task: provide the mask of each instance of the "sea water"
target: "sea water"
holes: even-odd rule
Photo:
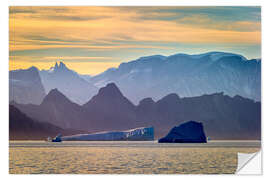
[[[237,153],[253,153],[260,150],[260,141],[211,141],[205,144],[183,144],[179,143],[175,144],[159,143],[155,141],[139,142],[122,141],[116,142],[111,141],[105,142],[79,142],[68,142],[54,143],[38,141],[10,141],[9,146],[9,172],[12,174],[99,174],[221,174],[230,174],[235,172],[237,167]]]

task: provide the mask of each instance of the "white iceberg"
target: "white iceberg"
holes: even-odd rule
[[[149,141],[154,140],[154,128],[152,127],[140,127],[142,128],[138,128],[124,131],[108,131],[95,133],[89,134],[80,134],[68,136],[65,136],[61,137],[61,140],[64,141]]]

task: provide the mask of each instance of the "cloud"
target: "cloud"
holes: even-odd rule
[[[176,20],[176,22],[180,23],[181,24],[189,24],[194,26],[195,27],[199,27],[203,28],[220,30],[227,31],[231,31],[250,32],[261,31],[261,22],[259,21],[257,22],[256,20],[255,22],[251,21],[230,21],[226,22],[222,21],[217,21],[212,19],[205,15],[193,15],[185,17]]]
[[[58,20],[63,21],[63,20],[68,21],[84,21],[95,20],[108,18],[111,16],[86,16],[82,17],[74,16],[67,15],[69,16],[61,15],[55,15],[53,16],[47,16],[46,19]]]
[[[211,19],[218,21],[223,21],[228,22],[228,21],[232,22],[239,21],[260,21],[260,18],[261,8],[256,6],[200,6],[194,7],[173,7],[156,9],[156,12],[160,12],[161,15],[164,12],[168,12],[172,13],[179,14],[179,17],[187,17],[192,15],[207,16]],[[178,19],[180,18],[175,18]]]
[[[19,62],[53,62],[61,60],[67,62],[119,62],[119,58],[113,57],[94,56],[37,56],[39,55],[33,56],[26,55],[24,56],[20,56],[12,55],[9,57],[11,61],[12,60]]]
[[[22,19],[29,19],[36,20],[34,19],[43,20],[64,21],[85,21],[102,19],[106,18],[110,18],[112,14],[110,13],[104,13],[97,11],[93,11],[89,12],[87,11],[88,9],[84,7],[55,7],[51,6],[37,7],[31,6],[33,7],[27,6],[11,6],[10,9],[9,13],[11,17],[11,18]],[[106,7],[101,10],[106,10]]]
[[[181,50],[189,51],[188,47],[193,51],[199,51],[204,48],[215,50],[221,47],[233,47],[231,51],[236,51],[242,47],[256,47],[256,55],[260,53],[261,33],[260,7],[81,7],[77,6],[73,7],[69,6],[63,7],[21,7],[10,7],[9,26],[9,40],[10,56],[26,56],[34,61],[36,56],[44,59],[47,57],[68,57],[73,56],[89,58],[94,57],[111,57],[120,62],[128,59],[153,53],[163,54],[177,53]],[[87,59],[79,58],[75,62],[85,62]],[[241,52],[255,52],[252,50],[241,50]]]
[[[36,11],[29,9],[21,9],[13,7],[10,7],[9,12],[10,15],[17,14],[21,14],[32,13],[30,14],[38,13]]]

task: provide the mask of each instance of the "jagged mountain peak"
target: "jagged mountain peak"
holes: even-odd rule
[[[57,61],[54,68],[54,70],[61,71],[66,71],[71,69],[67,68],[67,66],[61,61],[58,63]]]
[[[132,109],[135,107],[122,93],[116,85],[115,83],[109,83],[104,87],[99,89],[99,92],[90,100],[83,106],[87,107],[91,106],[96,103],[105,105],[106,106],[113,106],[115,107],[119,105],[123,107],[121,108],[127,108],[131,107]]]
[[[115,83],[110,83],[108,84],[104,87],[99,90],[98,95],[109,96],[114,97],[123,96],[121,92],[118,87],[117,87]]]
[[[89,82],[90,80],[89,76],[79,74],[65,65],[65,63],[61,61],[57,61],[54,66],[49,69],[50,70],[44,70],[40,71],[41,80],[44,85],[46,92],[49,93],[52,89],[56,88],[60,91],[71,100],[71,101],[81,105],[87,102],[93,95],[97,93],[98,89],[92,84]]]
[[[169,104],[175,104],[175,105],[180,103],[181,101],[180,97],[175,93],[170,93],[172,94],[169,94],[162,98],[163,99],[158,100],[156,104],[161,107],[164,108],[168,107]]]
[[[68,102],[72,103],[67,97],[56,88],[55,88],[51,90],[43,100],[41,104],[44,104],[50,102],[61,103]]]
[[[146,98],[142,99],[139,103],[139,106],[150,105],[154,104],[156,102],[151,98]]]
[[[54,63],[56,64],[47,71],[51,73],[55,72],[68,71],[73,71],[68,68],[67,67],[61,60],[60,62],[56,62]]]
[[[58,63],[56,61],[55,64],[54,68],[57,69],[58,67]]]
[[[67,68],[65,64],[61,61],[60,62],[58,67],[61,69],[65,68],[66,69]]]
[[[57,94],[63,94],[56,88],[52,89],[48,94],[48,95]]]
[[[178,94],[174,93],[170,93],[172,94],[169,94],[162,98],[161,100],[180,100],[180,96],[179,98]]]
[[[30,71],[34,71],[38,72],[38,68],[34,66],[32,66],[26,70]]]

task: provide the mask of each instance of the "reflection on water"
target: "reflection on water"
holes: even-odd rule
[[[18,141],[16,142],[10,142],[9,155],[9,159],[10,165],[9,169],[11,174],[43,173],[47,174],[54,173],[61,173],[76,174],[80,173],[87,174],[153,174],[198,173],[234,173],[237,167],[237,152],[248,153],[259,151],[258,142],[247,143],[235,142],[234,147],[228,145],[234,143],[225,142],[214,144],[202,145],[196,146],[188,144],[160,144],[153,142],[74,142],[54,143]]]

